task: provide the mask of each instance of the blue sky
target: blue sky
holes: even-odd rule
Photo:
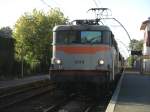
[[[0,0],[0,27],[9,26],[13,27],[13,26],[19,17],[25,13],[23,12],[30,12],[35,8],[39,9],[40,10],[48,11],[50,8],[59,7],[66,17],[67,16],[70,20],[77,19],[81,19],[86,18],[86,19],[92,16],[91,13],[87,13],[88,8],[96,7],[94,0],[44,0],[50,7],[49,7],[42,2],[42,0]],[[141,23],[145,20],[150,16],[150,4],[149,0],[95,0],[96,1],[98,6],[101,7],[106,7],[112,10],[112,17],[114,17],[120,21],[125,27],[128,31],[132,39],[134,38],[139,40],[143,38],[143,33],[140,29]],[[105,23],[109,24],[111,28],[114,32],[118,40],[121,41],[128,46],[129,40],[126,34],[122,28],[120,27],[113,27],[113,25],[117,25],[118,24],[113,21],[110,21]],[[122,47],[122,51],[127,52],[127,50],[126,49]]]

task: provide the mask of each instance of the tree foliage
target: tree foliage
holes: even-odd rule
[[[143,40],[140,40],[132,39],[129,45],[129,47],[130,49],[135,51],[139,51],[143,50]],[[127,60],[128,60],[128,65],[133,67],[133,65],[134,61],[138,59],[138,56],[129,56]]]
[[[129,48],[133,50],[137,50],[138,51],[143,49],[143,40],[140,40],[132,39],[129,45]]]
[[[12,29],[9,27],[2,27],[0,30],[0,37],[7,38],[12,38]]]
[[[52,32],[53,27],[58,24],[65,24],[67,20],[64,16],[62,12],[58,9],[51,9],[49,12],[45,13],[43,11],[39,11],[35,9],[30,13],[25,13],[24,15],[19,18],[15,25],[15,29],[13,33],[16,40],[16,47],[15,45],[16,55],[17,59],[22,60],[23,60],[33,68],[36,66],[40,66],[39,65],[47,68],[49,66],[50,60],[51,50]]]
[[[12,74],[14,62],[14,45],[15,41],[12,37],[12,29],[9,27],[2,27],[0,30],[0,78],[4,76],[5,77],[9,75],[11,76]]]

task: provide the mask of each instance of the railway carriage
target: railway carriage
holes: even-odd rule
[[[61,85],[66,85],[75,84],[82,85],[83,83],[90,84],[102,85],[109,84],[115,80],[116,76],[120,71],[120,66],[121,58],[119,58],[120,54],[118,48],[117,43],[114,38],[114,36],[112,32],[108,26],[95,24],[95,22],[91,20],[78,20],[77,22],[76,20],[76,25],[71,24],[69,25],[59,25],[54,27],[53,32],[53,42],[52,44],[53,48],[52,57],[51,61],[52,65],[50,68],[50,76],[51,80]]]

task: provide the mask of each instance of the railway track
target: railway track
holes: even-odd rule
[[[83,96],[85,97],[79,96],[77,94],[73,94],[72,97],[66,99],[57,103],[58,104],[51,105],[53,106],[48,107],[41,112],[104,112],[107,104],[106,103],[108,102],[104,101],[104,99],[100,98],[98,102],[98,100],[95,100],[95,98],[91,98],[91,96],[89,99],[89,96]]]
[[[75,97],[75,94],[71,94],[71,95],[68,96],[70,97],[64,98],[56,104],[53,105],[44,109],[43,112],[54,112],[59,110],[59,108],[60,108],[70,101],[72,99]]]
[[[31,89],[37,88],[41,86],[42,86],[52,83],[48,80],[41,80],[43,81],[38,81],[27,84],[24,84],[13,87],[9,87],[0,89],[0,98],[3,97],[8,96],[13,94],[17,94],[22,92],[29,91]]]
[[[24,87],[23,87],[20,89],[17,88],[16,90],[14,89],[15,90],[11,89],[12,90],[8,93],[4,94],[4,93],[3,91],[3,95],[0,96],[0,110],[11,106],[19,103],[32,98],[35,97],[36,97],[45,93],[49,91],[53,91],[55,88],[54,84],[50,83],[46,83],[46,82],[43,83],[39,82],[41,83],[37,82],[39,83],[34,83],[34,85],[30,86],[32,85],[28,86],[30,85],[27,86],[27,85]]]
[[[1,96],[0,97],[0,111],[3,112],[13,112],[11,111],[20,112],[104,112],[110,99],[111,95],[105,96],[101,96],[101,98],[94,99],[96,98],[94,97],[88,96],[78,93],[73,93],[67,96],[64,93],[64,92],[57,89],[54,84],[50,83],[48,84],[50,85],[43,84],[38,88],[39,87],[35,87],[33,90],[32,88],[18,91],[19,92],[14,92],[13,94],[9,94]]]
[[[104,112],[105,108],[103,107],[107,105],[105,104],[100,103],[103,102],[101,98],[99,103],[99,101],[88,97],[81,98],[83,97],[79,96],[75,93],[71,94],[68,96],[64,96],[63,93],[60,93],[58,94],[55,92],[52,94],[46,92],[46,95],[43,95],[43,92],[42,94],[37,96],[33,98],[31,97],[27,99],[23,100],[12,105],[7,106],[7,108],[0,109],[3,112],[12,112],[12,110],[16,112],[49,112]],[[100,106],[98,105],[101,105],[101,108],[99,108]],[[97,111],[95,111],[96,109],[97,107]],[[94,108],[94,111],[93,110]]]

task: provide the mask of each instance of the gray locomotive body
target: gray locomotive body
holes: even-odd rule
[[[98,85],[104,84],[112,82],[115,80],[116,76],[120,71],[121,70],[121,66],[122,58],[119,58],[120,54],[117,46],[117,42],[115,41],[114,36],[112,32],[109,27],[102,25],[59,25],[53,28],[53,40],[52,47],[53,45],[52,57],[51,61],[52,65],[50,68],[50,76],[51,80],[61,84],[68,84],[68,85],[73,83],[75,84],[88,83],[92,83]]]

